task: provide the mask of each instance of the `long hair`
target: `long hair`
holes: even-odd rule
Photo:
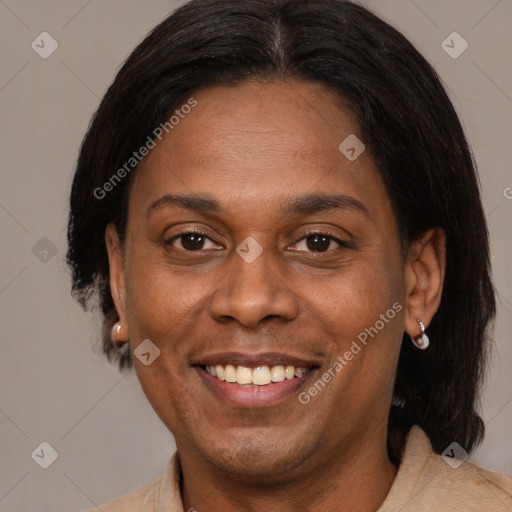
[[[325,84],[346,100],[356,115],[366,144],[384,180],[399,226],[403,249],[430,227],[441,227],[447,236],[447,268],[441,304],[428,329],[432,344],[426,352],[415,351],[409,340],[401,345],[394,392],[397,404],[391,407],[388,429],[388,450],[391,461],[399,462],[406,434],[415,423],[427,433],[436,452],[440,453],[455,440],[469,452],[483,439],[484,425],[476,409],[487,353],[486,329],[495,313],[495,298],[490,272],[488,234],[481,201],[475,163],[457,115],[435,71],[403,35],[360,5],[341,0],[194,0],[182,6],[156,27],[128,57],[100,104],[82,144],[71,193],[67,258],[72,271],[73,293],[86,309],[96,295],[104,316],[103,351],[122,368],[132,367],[129,352],[120,354],[110,340],[110,327],[118,320],[109,285],[109,265],[103,234],[108,223],[114,221],[122,240],[125,234],[130,179],[120,180],[103,198],[96,193],[132,156],[134,151],[154,136],[154,132],[195,90],[218,84],[235,85],[245,80],[289,78]]]

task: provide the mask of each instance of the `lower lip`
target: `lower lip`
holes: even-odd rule
[[[247,408],[256,407],[262,407],[275,405],[296,394],[312,377],[317,372],[318,368],[313,369],[309,371],[301,377],[296,377],[279,382],[261,386],[252,384],[250,385],[242,385],[235,383],[230,383],[214,377],[201,367],[195,367],[198,374],[206,385],[220,397],[233,405]]]

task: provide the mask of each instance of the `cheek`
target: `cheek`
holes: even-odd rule
[[[153,261],[148,253],[134,251],[127,260],[125,269],[126,277],[127,316],[129,327],[130,341],[135,368],[141,386],[149,402],[163,422],[176,433],[180,433],[181,424],[189,413],[190,405],[190,393],[185,384],[190,378],[190,367],[186,364],[189,348],[189,338],[192,334],[197,316],[197,308],[204,291],[197,283],[190,285],[190,278],[172,272],[168,266]],[[141,341],[149,338],[160,350],[159,355],[148,367],[138,361],[133,351]]]
[[[169,266],[152,260],[151,256],[142,252],[139,254],[135,253],[127,263],[125,268],[126,274],[126,307],[130,334],[142,339],[149,338],[157,344],[159,340],[171,340],[180,334],[193,319],[194,315],[193,311],[200,302],[200,296],[205,293],[197,279],[192,279],[172,272]]]
[[[396,302],[402,299],[399,273],[396,265],[381,258],[369,259],[361,257],[351,263],[351,268],[343,269],[321,285],[317,283],[312,283],[304,297],[309,297],[308,301],[310,305],[323,320],[325,328],[333,333],[337,333],[337,338],[341,335],[345,338],[353,337],[366,328],[372,325]]]
[[[341,273],[332,282],[326,295],[316,292],[314,306],[323,328],[332,342],[329,353],[333,365],[338,357],[342,357],[341,366],[337,364],[339,378],[333,388],[332,400],[344,402],[348,410],[360,408],[357,404],[375,404],[383,399],[391,387],[399,352],[403,329],[403,311],[402,278],[400,262],[394,258],[390,259],[381,254],[373,259],[361,259],[355,263],[353,271]],[[346,396],[350,398],[349,403],[345,403]],[[358,396],[361,400],[353,400]]]

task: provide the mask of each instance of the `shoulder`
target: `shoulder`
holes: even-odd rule
[[[421,512],[440,511],[489,512],[512,512],[512,479],[506,475],[490,471],[467,461],[458,460],[452,450],[444,457],[433,452],[428,436],[416,425],[409,433],[402,462],[389,494],[379,512],[397,510]]]
[[[442,456],[435,454],[429,468],[427,475],[432,476],[432,480],[428,483],[426,491],[436,497],[431,503],[440,507],[452,503],[450,510],[456,510],[458,506],[460,510],[484,512],[512,511],[512,479],[504,474],[493,472],[466,461],[458,465],[450,466]]]
[[[162,475],[156,479],[122,496],[112,500],[98,508],[92,509],[87,512],[146,512],[146,510],[156,510],[155,503],[156,490],[160,487],[162,480]]]
[[[132,491],[101,506],[87,511],[89,512],[182,512],[182,507],[179,486],[181,471],[177,452],[175,452],[168,463],[164,473],[160,476],[152,481]]]

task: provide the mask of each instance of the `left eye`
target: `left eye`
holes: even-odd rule
[[[297,242],[292,246],[291,245],[292,249],[304,251],[305,250],[315,252],[326,252],[333,248],[332,245],[333,243],[338,246],[342,246],[346,245],[341,241],[333,237],[322,234],[312,234],[303,238]]]
[[[206,249],[217,248],[219,247],[203,233],[193,232],[187,233],[182,233],[170,239],[167,244],[179,249],[182,249],[188,251],[197,251]],[[179,241],[181,246],[182,247],[176,247],[175,243]],[[204,247],[209,242],[211,245],[211,247]]]

